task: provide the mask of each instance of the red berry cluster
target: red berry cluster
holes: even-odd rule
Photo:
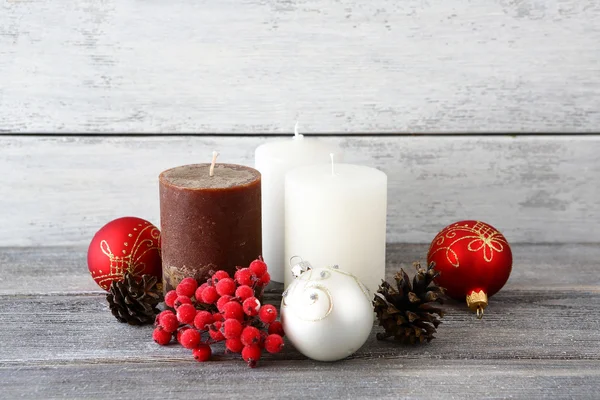
[[[226,271],[220,270],[212,273],[209,279],[200,285],[194,278],[184,278],[176,288],[165,295],[165,304],[176,311],[166,310],[157,315],[153,338],[156,343],[167,346],[174,337],[183,347],[193,350],[193,357],[199,361],[206,361],[210,359],[212,352],[210,345],[224,340],[227,351],[240,354],[250,367],[255,367],[262,354],[263,349],[270,353],[278,353],[284,345],[282,324],[277,320],[277,310],[272,304],[261,305],[256,293],[261,293],[270,280],[266,263],[260,258],[251,263],[248,268],[239,268],[232,279]]]

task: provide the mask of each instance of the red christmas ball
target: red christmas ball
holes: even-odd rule
[[[445,288],[447,295],[458,300],[466,299],[467,305],[481,317],[490,297],[499,291],[507,281],[512,269],[512,253],[509,244],[504,236],[492,226],[480,221],[467,220],[454,223],[441,230],[433,240],[428,251],[428,263],[435,262],[435,269],[441,273],[435,280],[436,284]]]
[[[162,275],[160,247],[160,232],[154,225],[147,221],[136,217],[123,217],[112,221],[101,228],[94,236],[89,246],[87,255],[89,271],[98,285],[108,291],[112,282],[122,280],[126,271],[138,276],[148,274],[158,277],[160,282]]]

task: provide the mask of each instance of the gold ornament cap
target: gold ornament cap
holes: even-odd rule
[[[477,318],[480,319],[483,317],[484,311],[488,304],[488,295],[482,290],[477,291],[473,291],[468,295],[466,297],[467,306],[472,310],[477,313]]]

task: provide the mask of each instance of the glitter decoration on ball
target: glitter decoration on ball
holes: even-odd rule
[[[480,221],[470,220],[464,220],[449,225],[439,232],[433,240],[428,251],[428,263],[435,263],[435,269],[441,273],[434,281],[444,288],[447,295],[458,300],[466,300],[468,307],[477,313],[478,318],[482,318],[484,310],[488,304],[488,299],[500,290],[508,280],[512,269],[512,253],[508,241],[499,231],[489,224]]]
[[[256,367],[264,352],[277,353],[281,351],[284,345],[284,332],[281,322],[277,320],[278,310],[271,304],[262,304],[261,299],[264,288],[270,281],[270,276],[265,262],[260,257],[245,268],[238,268],[232,278],[225,270],[212,271],[207,281],[199,282],[190,276],[182,279],[174,290],[167,292],[165,296],[165,304],[176,311],[166,310],[157,316],[153,336],[154,341],[160,345],[167,345],[174,339],[187,349],[192,350],[192,355],[197,361],[202,362],[210,360],[213,353],[212,345],[223,342],[227,353],[239,353],[244,361],[252,368]]]
[[[352,355],[366,342],[372,329],[374,318],[371,301],[372,297],[367,288],[353,275],[340,269],[336,266],[320,268],[312,268],[308,262],[300,259],[300,262],[292,266],[292,271],[295,277],[283,294],[281,306],[281,316],[284,329],[289,340],[299,352],[308,357],[320,361],[336,361]]]
[[[122,281],[126,272],[130,273],[134,276],[139,277],[144,274],[156,276],[160,282],[162,275],[160,247],[160,232],[154,225],[147,221],[136,217],[123,217],[109,222],[96,233],[89,246],[87,256],[88,266],[91,276],[101,288],[108,291],[112,281]]]

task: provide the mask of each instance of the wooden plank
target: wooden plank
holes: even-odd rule
[[[429,243],[438,231],[446,225],[461,219],[481,219],[499,228],[511,243],[595,243],[600,242],[600,160],[597,156],[600,149],[600,136],[480,137],[329,137],[321,139],[336,143],[344,150],[348,162],[378,167],[389,175],[388,242]],[[262,137],[4,137],[0,139],[0,171],[8,171],[0,175],[0,220],[8,229],[0,230],[0,246],[87,245],[98,228],[116,217],[133,214],[159,224],[157,176],[162,170],[182,164],[207,161],[213,149],[221,151],[220,161],[253,165],[254,148],[268,139]]]
[[[355,358],[362,359],[391,358],[478,359],[494,360],[501,359],[600,360],[600,322],[597,316],[599,312],[600,294],[580,291],[514,291],[506,289],[493,296],[483,320],[479,320],[464,304],[451,302],[445,306],[447,312],[432,343],[414,349],[376,340],[375,335],[380,329],[375,326],[365,346],[356,353]],[[0,296],[0,322],[3,327],[0,333],[3,345],[0,351],[0,363],[15,365],[62,363],[121,362],[143,362],[177,360],[188,360],[191,353],[178,346],[158,347],[152,340],[152,326],[134,327],[118,322],[110,313],[104,294],[58,295],[45,296]],[[301,360],[306,359],[291,346],[287,346],[286,350],[271,358]],[[235,359],[233,355],[221,355],[222,360]],[[270,297],[269,303],[279,304],[278,298]],[[222,354],[225,348],[217,347],[216,353]]]
[[[86,247],[41,247],[29,248],[25,247],[5,248],[0,247],[0,295],[10,296],[79,295],[104,293],[90,277],[87,268]],[[541,291],[555,291],[600,293],[600,276],[597,272],[597,264],[596,260],[600,259],[600,247],[596,244],[571,244],[567,245],[545,244],[538,245],[516,244],[512,246],[514,258],[513,272],[504,289],[514,292]],[[393,274],[401,268],[412,274],[412,262],[425,259],[428,245],[422,244],[387,244],[387,278],[391,281]]]
[[[527,360],[496,361],[423,359],[415,355],[415,358],[393,359],[350,360],[334,363],[303,362],[279,360],[267,361],[261,367],[251,370],[240,361],[199,363],[174,361],[141,363],[109,363],[78,365],[46,365],[21,367],[17,369],[13,366],[0,367],[0,381],[5,398],[71,398],[151,399],[204,397],[210,398],[246,399],[250,396],[257,399],[324,399],[404,399],[425,398],[429,399],[452,398],[521,398],[525,399],[552,398],[560,399],[569,398],[595,399],[600,388],[598,361],[567,361]]]
[[[600,67],[596,61],[600,46],[600,7],[596,0],[504,1],[485,0],[476,3],[457,0],[344,0],[324,3],[317,0],[201,0],[181,0],[177,2],[151,2],[135,0],[4,1],[0,14],[0,130],[4,132],[126,132],[253,133],[264,134],[289,132],[296,118],[302,120],[305,132],[327,133],[384,132],[596,132],[600,124]]]
[[[163,398],[195,395],[246,398],[250,392],[256,398],[441,398],[542,398],[595,398],[600,386],[600,321],[597,317],[600,300],[600,280],[594,269],[600,247],[591,244],[553,245],[514,245],[515,263],[513,275],[503,290],[493,297],[484,320],[478,320],[461,304],[450,302],[435,339],[427,345],[411,347],[374,339],[376,327],[365,345],[353,357],[334,363],[321,363],[306,359],[289,344],[277,355],[265,355],[259,368],[251,370],[235,356],[223,354],[223,349],[217,346],[215,360],[202,364],[193,361],[188,351],[176,346],[160,347],[151,342],[151,327],[134,327],[118,323],[110,314],[101,291],[90,290],[91,279],[85,269],[85,248],[0,248],[0,365],[0,383],[5,397],[84,398]],[[391,244],[388,249],[387,277],[425,252],[426,245]],[[270,302],[277,302],[276,296],[269,294]]]

